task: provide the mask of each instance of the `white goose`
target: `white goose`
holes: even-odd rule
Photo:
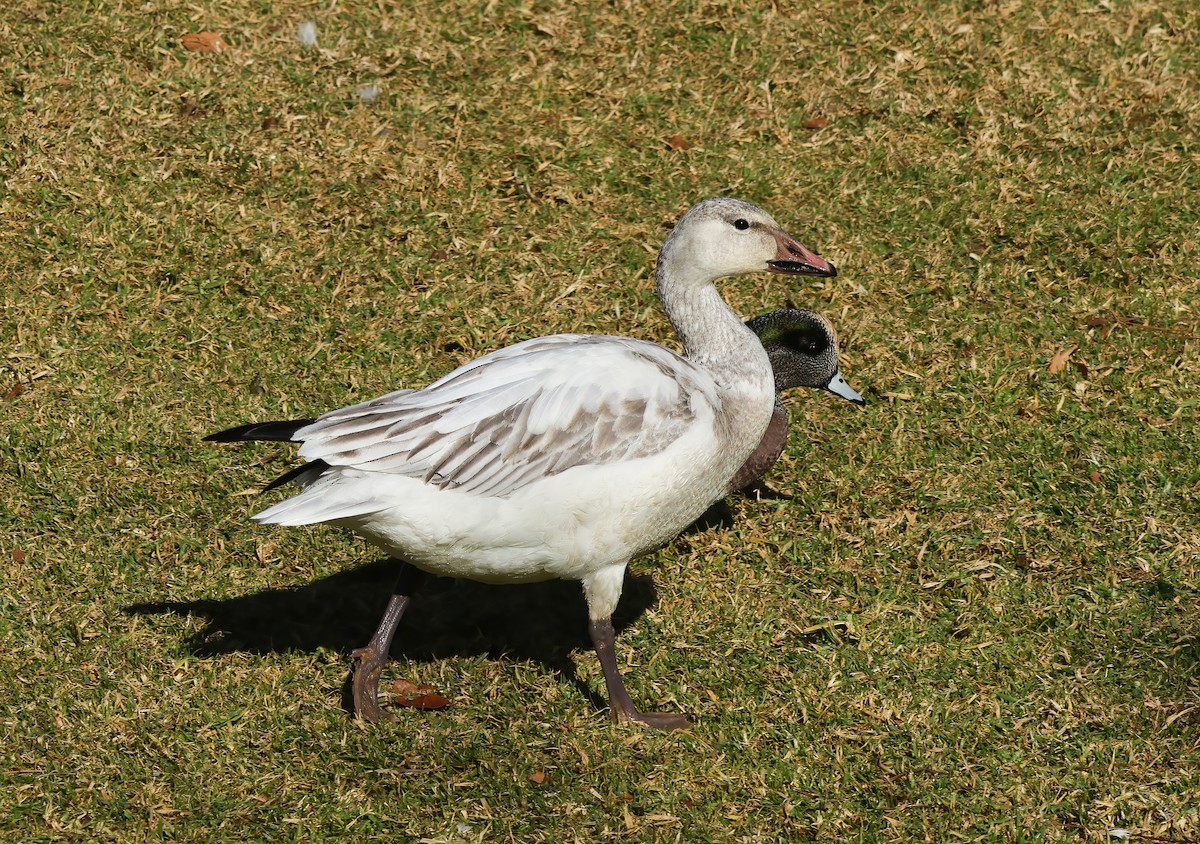
[[[682,356],[654,343],[613,336],[555,335],[526,341],[471,361],[422,390],[402,390],[312,419],[245,425],[207,437],[215,441],[280,440],[304,443],[298,451],[308,462],[271,485],[296,481],[304,490],[254,516],[259,522],[292,525],[329,523],[351,529],[371,544],[408,563],[372,642],[358,651],[353,686],[356,713],[369,721],[392,717],[376,701],[379,673],[386,662],[393,632],[424,572],[494,583],[526,583],[556,578],[581,580],[589,610],[590,633],[605,676],[612,718],[673,730],[691,722],[683,713],[644,713],[635,709],[616,665],[612,620],[628,561],[662,546],[727,492],[731,479],[761,442],[776,403],[772,366],[759,339],[724,302],[713,283],[722,277],[753,272],[834,276],[835,267],[791,238],[764,210],[744,201],[720,197],[699,202],[678,221],[659,253],[656,290],[686,352]]]

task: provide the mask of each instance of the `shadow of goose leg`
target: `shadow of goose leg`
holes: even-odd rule
[[[603,671],[610,700],[610,713],[615,721],[636,721],[657,729],[668,730],[680,729],[690,726],[692,719],[684,713],[642,713],[635,708],[618,669],[615,656],[615,633],[610,618],[590,622],[589,631]]]
[[[352,682],[353,702],[355,715],[370,723],[393,719],[395,715],[379,706],[377,698],[380,675],[389,658],[390,647],[397,627],[414,594],[423,580],[423,572],[406,562],[402,568],[386,609],[373,637],[367,645],[353,651],[352,656],[356,662]]]

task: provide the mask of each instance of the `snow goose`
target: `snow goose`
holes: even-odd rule
[[[791,308],[783,308],[763,314],[747,322],[747,326],[758,336],[768,354],[775,380],[776,399],[771,419],[760,443],[730,482],[729,492],[744,490],[760,479],[778,460],[786,444],[789,416],[778,393],[801,386],[826,390],[861,406],[866,401],[849,385],[840,373],[836,332],[828,320],[816,312]]]
[[[770,360],[762,344],[721,298],[713,282],[726,276],[764,271],[792,275],[835,276],[834,266],[790,237],[765,211],[741,199],[719,198],[698,202],[678,221],[659,251],[655,289],[684,348],[683,356],[651,342],[613,336],[557,335],[533,339],[487,354],[419,390],[402,390],[312,419],[245,425],[209,436],[214,441],[272,440],[302,442],[299,454],[308,462],[273,483],[298,482],[302,491],[254,516],[258,522],[285,525],[328,523],[350,529],[383,551],[407,562],[374,638],[357,652],[352,686],[356,713],[369,722],[392,717],[376,703],[378,681],[397,624],[424,572],[494,583],[525,583],[557,578],[581,580],[589,612],[589,631],[606,680],[611,717],[669,730],[691,723],[684,714],[641,712],[633,705],[617,666],[612,619],[628,562],[665,544],[726,493],[731,479],[761,441],[774,412],[775,392]]]

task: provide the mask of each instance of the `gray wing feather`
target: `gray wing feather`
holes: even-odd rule
[[[710,416],[717,402],[715,387],[707,373],[663,347],[626,338],[577,335],[558,335],[529,341],[486,355],[418,391],[404,390],[326,414],[295,433],[304,444],[299,453],[309,461],[322,460],[330,465],[405,475],[441,488],[455,489],[487,496],[505,497],[528,484],[580,465],[600,465],[649,456],[665,449],[702,417]]]

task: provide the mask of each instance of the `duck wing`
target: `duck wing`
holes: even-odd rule
[[[411,477],[433,486],[485,496],[506,497],[532,483],[578,466],[610,464],[659,454],[698,423],[711,424],[718,400],[713,379],[689,361],[661,346],[627,338],[585,335],[556,335],[523,342],[477,359],[419,391],[403,390],[326,414],[295,432],[295,439],[304,442],[299,454],[310,462]]]

